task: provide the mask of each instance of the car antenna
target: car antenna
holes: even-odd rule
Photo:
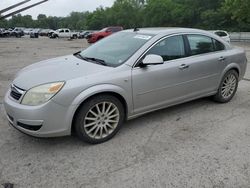
[[[135,27],[134,29],[134,33],[135,32],[139,31],[139,28]]]

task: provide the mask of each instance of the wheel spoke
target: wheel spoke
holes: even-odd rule
[[[100,136],[102,139],[103,135],[103,127],[100,127]]]
[[[113,120],[110,119],[106,121],[110,123],[116,123],[120,121],[118,120]]]
[[[113,129],[113,126],[108,123],[106,124],[109,128]]]
[[[85,120],[95,121],[96,119],[97,118],[90,117],[86,117]]]
[[[91,128],[91,129],[87,131],[87,135],[88,134],[90,133],[98,127],[97,123],[96,125]]]
[[[102,113],[105,113],[105,104],[107,103],[103,102],[102,111]]]
[[[100,107],[99,109],[99,104],[96,104],[96,107],[98,114],[101,114]]]
[[[106,134],[108,134],[108,130],[106,125],[106,123],[103,127]]]
[[[111,119],[115,117],[119,116],[119,114],[115,114],[111,116],[109,116],[109,119]]]
[[[108,113],[112,105],[111,102],[105,112],[106,113]]]
[[[91,122],[93,123],[85,124],[84,127],[86,128],[92,126],[96,124],[96,122]]]
[[[93,137],[97,137],[96,136],[100,128],[99,126],[98,126],[95,131],[93,135]]]
[[[116,111],[116,108],[112,109],[108,114],[109,115],[113,114],[112,113]]]
[[[99,116],[92,110],[88,111],[96,117]]]

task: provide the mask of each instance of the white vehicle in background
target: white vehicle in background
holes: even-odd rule
[[[55,31],[51,34],[50,38],[71,38],[76,39],[78,37],[78,33],[74,32],[71,32],[71,30],[67,28],[62,28],[60,29],[59,29]]]
[[[210,31],[213,33],[219,36],[227,42],[230,43],[231,42],[230,35],[228,34],[229,33],[223,30],[216,30],[214,31]]]

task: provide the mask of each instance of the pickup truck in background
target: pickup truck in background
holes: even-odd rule
[[[59,29],[55,31],[52,33],[51,32],[50,38],[66,38],[77,39],[78,35],[79,34],[75,32],[71,32],[71,30],[67,28],[63,28]]]

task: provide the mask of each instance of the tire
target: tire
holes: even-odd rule
[[[74,126],[76,133],[79,138],[85,142],[92,144],[98,144],[107,141],[113,137],[118,132],[122,125],[124,121],[124,108],[121,102],[115,97],[111,95],[98,95],[91,98],[84,103],[80,108],[77,113],[75,117]]]
[[[77,35],[73,35],[73,39],[77,39]]]
[[[217,94],[213,96],[213,100],[220,103],[226,103],[230,101],[234,96],[237,90],[238,86],[239,77],[238,73],[234,70],[229,70],[223,77],[221,82]]]

